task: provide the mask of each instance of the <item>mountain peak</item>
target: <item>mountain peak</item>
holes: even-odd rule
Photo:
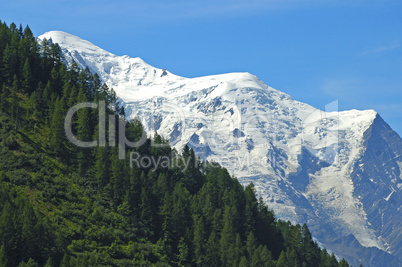
[[[114,56],[113,54],[104,50],[90,42],[82,39],[74,35],[61,31],[50,31],[43,34],[38,37],[39,40],[43,40],[45,38],[53,43],[57,43],[62,48],[66,49],[71,52],[76,51],[85,54],[91,54],[107,56]]]
[[[49,31],[45,33],[38,37],[41,38],[45,37],[49,39],[54,37],[55,38],[59,38],[58,40],[67,38],[78,39],[83,41],[84,40],[80,38],[67,32],[54,30],[55,31]]]

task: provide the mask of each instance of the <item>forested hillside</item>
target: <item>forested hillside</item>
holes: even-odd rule
[[[314,242],[307,227],[276,220],[272,211],[257,198],[252,184],[245,188],[224,169],[214,164],[201,163],[187,146],[180,154],[170,148],[167,141],[157,134],[138,148],[127,150],[126,160],[119,159],[117,146],[108,139],[106,145],[93,148],[79,148],[68,141],[64,128],[64,119],[70,107],[82,102],[106,102],[107,111],[116,121],[124,120],[124,111],[118,107],[115,93],[101,82],[98,75],[73,65],[69,68],[63,63],[59,46],[44,41],[38,44],[29,27],[22,28],[0,22],[0,243],[0,266],[241,266],[349,266],[344,260],[338,261]],[[80,141],[99,140],[99,110],[92,108],[79,109],[73,120],[73,131]],[[130,152],[135,152],[142,157],[170,159],[166,165],[161,167],[130,165]],[[145,133],[139,121],[127,122],[126,135],[132,142],[137,140]],[[118,137],[116,124],[108,125],[106,131]]]

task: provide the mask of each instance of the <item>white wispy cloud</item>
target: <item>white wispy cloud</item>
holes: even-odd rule
[[[379,45],[375,47],[370,48],[360,53],[360,57],[361,56],[378,55],[381,54],[401,48],[401,43],[399,40],[395,40],[393,41]]]

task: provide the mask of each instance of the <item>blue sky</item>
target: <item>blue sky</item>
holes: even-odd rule
[[[249,72],[256,75],[269,85],[290,95],[295,99],[322,109],[329,103],[338,99],[340,110],[355,109],[375,109],[402,137],[402,0],[229,0],[121,1],[87,0],[54,1],[40,0],[36,1],[0,0],[0,19],[8,24],[12,22],[29,24],[36,36],[51,30],[60,30],[76,35],[118,55],[139,56],[154,67],[165,68],[178,75],[192,77],[230,72]]]

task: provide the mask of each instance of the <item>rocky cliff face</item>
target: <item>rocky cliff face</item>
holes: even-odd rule
[[[385,250],[401,260],[402,256],[402,185],[401,181],[402,173],[402,143],[401,139],[383,120],[380,116],[377,116],[373,123],[364,135],[364,152],[354,165],[351,174],[352,181],[355,187],[354,196],[360,200],[367,215],[367,220],[373,230],[384,244]]]
[[[307,223],[317,241],[341,257],[345,257],[353,264],[357,265],[361,262],[367,266],[400,266],[402,259],[401,203],[402,199],[402,140],[381,118],[376,112],[371,110],[361,111],[354,110],[338,112],[336,103],[329,104],[324,112],[295,100],[288,95],[268,86],[256,77],[248,73],[234,73],[189,79],[175,75],[165,70],[154,68],[138,58],[120,57],[107,52],[86,41],[62,32],[49,32],[38,38],[47,38],[60,45],[67,62],[77,61],[82,68],[88,66],[91,71],[98,73],[104,82],[114,88],[124,107],[128,118],[139,118],[149,133],[157,132],[170,140],[171,144],[180,150],[187,144],[194,149],[201,158],[217,162],[224,166],[244,184],[253,182],[258,192],[275,212],[278,218],[298,223]]]

